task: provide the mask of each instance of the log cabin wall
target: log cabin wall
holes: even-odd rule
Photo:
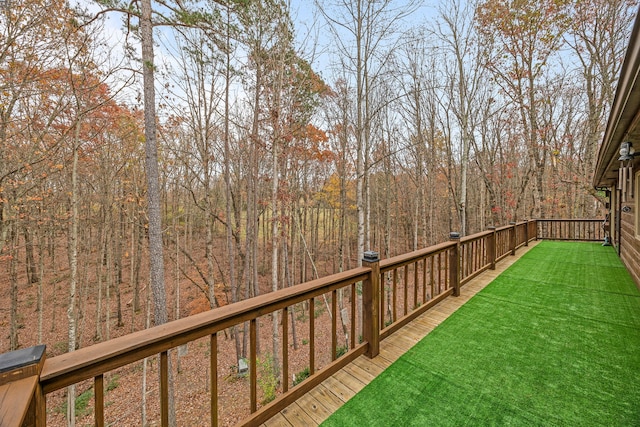
[[[628,197],[625,202],[621,202],[620,222],[621,220],[620,233],[620,257],[628,269],[638,287],[640,288],[640,229],[638,228],[640,220],[640,214],[639,210],[640,200],[640,163],[637,158],[634,163],[634,184],[632,190],[632,198]]]

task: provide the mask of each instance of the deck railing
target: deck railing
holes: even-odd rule
[[[50,359],[46,363],[40,377],[43,395],[87,379],[94,378],[95,408],[95,425],[104,426],[103,400],[104,396],[103,375],[109,371],[144,359],[149,356],[160,355],[160,381],[161,425],[168,425],[168,411],[169,375],[168,350],[207,336],[211,340],[209,353],[210,385],[211,425],[218,425],[218,333],[228,328],[249,322],[249,344],[248,367],[251,415],[247,422],[258,424],[264,421],[360,355],[374,350],[371,344],[376,340],[371,333],[375,328],[363,328],[364,343],[358,345],[352,340],[350,351],[336,362],[337,324],[337,293],[345,289],[354,296],[357,283],[363,283],[363,302],[375,300],[371,293],[377,286],[377,262],[372,266],[365,266],[246,300],[104,342]],[[282,348],[283,394],[281,398],[258,410],[257,386],[257,330],[259,317],[278,312],[282,325]],[[289,386],[291,377],[288,367],[288,310],[294,305],[305,301],[309,304],[309,362],[310,378],[294,388]],[[326,294],[331,294],[331,328],[332,332],[331,355],[332,363],[320,370],[315,367],[316,348],[314,328],[316,299]],[[357,324],[354,318],[357,310],[351,310],[351,324]]]
[[[210,386],[210,425],[218,425],[218,334],[228,328],[249,324],[249,416],[242,423],[255,425],[267,420],[362,354],[372,357],[377,356],[380,341],[447,297],[459,295],[461,287],[483,271],[495,268],[496,263],[537,238],[556,238],[597,239],[600,220],[527,220],[461,238],[453,232],[450,241],[410,253],[379,261],[376,253],[366,253],[362,267],[322,278],[100,343],[52,358],[41,364],[42,369],[31,376],[37,380],[31,391],[31,399],[18,408],[0,399],[0,414],[11,412],[23,421],[16,425],[46,426],[46,394],[88,379],[94,379],[95,425],[104,426],[104,374],[110,371],[155,355],[160,355],[160,422],[168,426],[169,350],[207,336],[210,343],[208,366]],[[309,378],[294,387],[289,371],[288,344],[289,329],[288,315],[294,306],[302,302],[308,304],[309,313],[313,313],[317,298],[326,298],[331,311],[331,362],[320,369],[316,368],[315,315],[309,315]],[[257,330],[259,318],[277,313],[281,321],[283,383],[281,396],[259,408],[257,393]],[[349,350],[340,358],[337,353],[338,329],[337,319],[343,318],[347,312],[350,335]],[[11,384],[11,375],[0,375],[0,396]],[[362,317],[358,319],[356,305],[360,285],[362,294]],[[347,299],[351,307],[338,308]],[[363,337],[356,343],[356,336]]]
[[[569,220],[561,219],[539,219],[537,222],[537,234],[539,239],[565,240],[580,241],[599,241],[604,240],[605,234],[604,219],[573,219]]]

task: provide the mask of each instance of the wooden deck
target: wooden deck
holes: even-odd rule
[[[314,426],[320,424],[384,370],[472,297],[511,265],[521,256],[539,242],[531,242],[530,244],[519,249],[516,256],[509,256],[496,265],[496,270],[487,270],[462,287],[460,297],[449,297],[380,343],[380,354],[373,359],[361,356],[272,418],[262,426]]]

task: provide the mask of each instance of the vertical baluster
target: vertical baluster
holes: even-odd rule
[[[471,252],[471,248],[467,245],[462,245],[460,248],[460,252],[462,255],[461,259],[463,260],[460,264],[459,262],[460,272],[463,278],[466,275],[470,268],[472,263],[472,259],[469,259],[469,253]]]
[[[102,373],[94,378],[94,394],[95,416],[95,426],[100,427],[104,426],[104,377]]]
[[[438,294],[439,296],[441,292],[442,294],[442,256],[441,258],[442,252],[439,252],[438,255]]]
[[[473,241],[471,243],[459,246],[459,255],[462,255],[461,260],[458,261],[459,272],[462,278],[463,278],[472,270],[474,262],[473,257],[474,257],[473,246]]]
[[[474,272],[477,264],[477,241],[472,241],[459,246],[459,252],[460,258],[459,260],[460,276],[462,280]]]
[[[564,237],[564,229],[566,228],[564,224],[561,222],[555,222],[556,226],[557,225],[560,230],[559,235],[559,239],[563,239]]]
[[[422,271],[423,273],[422,277],[423,279],[423,293],[422,298],[423,304],[427,302],[427,291],[426,293],[427,285],[427,258],[424,258],[423,261]]]
[[[253,318],[250,322],[250,412],[253,413],[257,411],[257,339],[257,319]]]
[[[465,278],[473,272],[476,264],[477,251],[476,250],[476,241],[473,241],[466,244],[460,246],[459,250],[460,250],[461,257],[459,263],[461,278]]]
[[[333,289],[332,294],[332,313],[331,332],[332,336],[331,347],[331,351],[332,355],[331,359],[333,362],[336,358],[337,340],[337,291]]]
[[[475,266],[476,251],[475,250],[476,244],[475,240],[459,247],[461,258],[459,262],[460,273],[462,278],[467,277],[473,270]]]
[[[435,283],[434,278],[435,280],[434,273],[434,269],[435,259],[433,255],[430,258],[430,281],[431,299],[433,299],[435,295]]]
[[[417,261],[413,263],[413,309],[415,310],[418,306],[418,288],[419,284],[418,279],[418,263]]]
[[[169,411],[168,404],[169,398],[168,375],[168,351],[164,351],[160,353],[160,377],[161,383],[160,387],[161,411],[161,426],[169,426]]]
[[[289,337],[288,326],[288,307],[284,307],[282,317],[282,333],[283,337],[282,344],[282,352],[283,376],[282,381],[283,391],[285,394],[288,390],[289,380],[288,351],[289,345],[288,341]]]
[[[470,260],[467,259],[465,263],[465,255],[461,256],[462,262],[463,263],[459,263],[460,272],[463,276],[465,273],[465,269],[469,269]],[[469,251],[469,248],[466,246],[468,245],[464,245],[459,248],[460,249],[460,253],[458,254],[464,254],[465,250]]]
[[[310,322],[309,329],[310,333],[309,340],[309,353],[310,373],[312,376],[315,372],[315,330],[314,315],[315,307],[314,298],[311,298],[309,302],[309,316]]]
[[[493,232],[488,236],[487,253],[488,262],[490,270],[495,270],[495,266],[496,262],[495,261],[498,250],[496,249],[500,247],[498,246],[496,228],[492,226],[488,228]]]
[[[404,314],[406,317],[408,305],[408,265],[404,265],[404,277],[403,281],[404,285]]]
[[[356,328],[356,285],[354,282],[351,286],[351,343],[351,348],[355,348]]]
[[[380,273],[379,281],[380,285],[379,306],[380,304],[379,311],[380,314],[379,319],[379,330],[383,330],[385,326],[385,299],[385,287],[386,287],[384,275],[383,273]]]
[[[481,264],[481,268],[484,268],[489,265],[488,260],[487,241],[488,237],[484,237],[481,242],[482,252],[481,260],[482,260]]]
[[[392,306],[393,316],[392,322],[395,322],[397,319],[397,290],[398,274],[398,270],[394,268],[393,273],[393,287],[392,294],[393,302]]]
[[[575,225],[576,232],[575,239],[578,240],[583,240],[584,234],[584,223],[577,221],[576,220]]]
[[[448,261],[450,257],[449,256],[449,252],[447,249],[443,254],[443,262],[444,266],[440,269],[444,273],[442,281],[443,281],[444,287],[441,291],[447,291],[451,286],[450,287],[449,276],[449,265]]]
[[[217,427],[218,423],[218,387],[217,372],[218,368],[217,357],[218,350],[217,339],[217,333],[215,333],[210,336],[210,394],[210,412],[211,426]]]

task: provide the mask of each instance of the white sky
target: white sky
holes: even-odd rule
[[[290,0],[292,18],[294,22],[298,50],[302,57],[311,62],[314,69],[330,84],[333,76],[331,69],[333,55],[329,30],[323,26],[323,18],[316,10],[313,0]],[[125,56],[123,47],[125,38],[122,15],[117,13],[110,13],[106,18],[104,25],[105,33],[108,43],[111,47],[111,62],[116,62]],[[426,0],[422,6],[408,19],[411,25],[416,25],[424,24],[436,14],[437,4],[432,0]],[[141,84],[137,84],[125,92],[125,96],[120,101],[125,103],[131,107],[142,107],[140,98]],[[156,62],[160,68],[164,64],[176,64],[176,58],[161,47],[162,43],[171,43],[166,37],[155,50]],[[91,0],[71,0],[71,4],[80,5],[95,14],[101,8]],[[162,96],[162,85],[158,85],[159,95]],[[401,5],[404,0],[399,0],[393,4]],[[129,37],[129,43],[135,42],[134,37]],[[174,37],[167,32],[168,38]],[[113,82],[113,86],[117,86],[117,82]],[[332,0],[326,1],[330,4]]]

